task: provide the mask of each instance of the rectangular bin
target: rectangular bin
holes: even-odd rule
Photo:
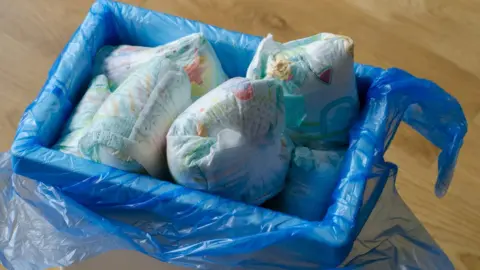
[[[359,65],[355,67],[359,76],[357,80],[363,104],[362,114],[352,131],[350,147],[345,158],[345,164],[329,210],[321,222],[309,222],[270,210],[225,199],[143,175],[129,173],[51,149],[76,103],[83,94],[91,78],[90,73],[96,52],[104,45],[127,44],[145,46],[158,46],[196,32],[202,32],[212,45],[229,77],[244,76],[261,38],[241,33],[234,32],[198,22],[109,1],[99,1],[94,3],[88,15],[58,58],[51,70],[48,78],[35,101],[27,108],[22,118],[11,150],[13,167],[16,173],[58,188],[67,195],[85,206],[98,211],[114,208],[126,210],[136,210],[169,223],[180,231],[196,222],[196,231],[178,238],[178,242],[164,241],[161,232],[153,228],[138,226],[142,230],[158,238],[159,245],[172,252],[170,262],[198,261],[199,265],[243,266],[249,269],[260,267],[290,266],[294,268],[329,268],[339,265],[348,254],[355,239],[371,212],[387,180],[396,176],[396,166],[383,160],[383,154],[395,132],[407,107],[398,109],[400,114],[392,118],[384,117],[392,113],[385,96],[371,99],[369,89],[375,78],[386,72],[395,72]],[[452,172],[458,151],[445,154]],[[173,253],[180,247],[190,247],[189,255]],[[143,250],[145,254],[164,260],[164,255]],[[420,121],[417,112],[406,111],[410,118]],[[445,141],[452,142],[451,138],[445,135]],[[461,145],[461,141],[455,141],[456,146]],[[443,141],[436,146],[444,147]]]

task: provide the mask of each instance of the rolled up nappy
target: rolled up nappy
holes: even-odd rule
[[[168,175],[168,169],[165,156],[165,137],[172,122],[179,114],[191,104],[191,92],[188,77],[184,70],[167,59],[160,57],[155,57],[150,61],[139,68],[131,75],[106,99],[93,118],[92,125],[80,141],[80,149],[83,154],[93,160],[113,167],[132,172],[142,172],[146,171],[151,175],[162,179]]]
[[[104,75],[97,75],[92,81],[89,87],[78,104],[72,112],[71,116],[63,128],[60,138],[52,148],[60,151],[78,156],[82,156],[78,147],[79,141],[83,136],[90,125],[95,114],[105,100],[110,94],[110,90],[108,86],[108,78]]]
[[[202,190],[227,198],[257,205],[274,196],[284,187],[286,173],[288,169],[291,149],[282,134],[284,127],[284,113],[283,96],[281,88],[275,80],[250,80],[243,78],[232,78],[196,101],[174,121],[167,135],[167,158],[170,171],[176,182],[190,188]]]
[[[144,63],[150,60],[155,56],[160,56],[168,58],[178,65],[184,68],[188,75],[192,86],[192,97],[195,99],[203,95],[228,79],[211,45],[202,34],[197,33],[182,38],[167,44],[152,48],[123,45],[115,49],[111,53],[105,60],[102,72],[104,72],[110,80],[113,90],[119,85],[134,71]]]
[[[337,184],[345,150],[312,150],[305,147],[296,147],[293,154],[291,168],[288,173],[286,185],[285,189],[275,198],[276,210],[308,220],[313,221],[318,221],[322,219],[326,212],[330,204],[333,192]]]
[[[260,44],[253,60],[247,71],[247,78],[253,79],[272,78],[280,79],[284,88],[287,129],[290,136],[297,145],[319,148],[348,144],[348,131],[359,111],[359,103],[355,80],[353,56],[354,44],[350,38],[328,33],[322,33],[314,36],[282,44],[274,41],[272,36],[268,35]]]

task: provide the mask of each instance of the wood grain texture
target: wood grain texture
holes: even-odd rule
[[[469,131],[462,150],[454,181],[447,196],[439,201],[433,194],[438,150],[408,127],[402,126],[387,156],[388,160],[397,163],[400,167],[398,186],[402,196],[459,269],[480,269],[480,180],[480,162],[475,158],[480,152],[480,33],[480,0],[361,0],[324,0],[320,1],[302,0],[293,1],[289,0],[130,0],[132,4],[201,21],[229,29],[257,35],[274,34],[277,39],[285,41],[311,35],[320,32],[333,32],[351,36],[356,42],[356,61],[387,67],[395,66],[406,70],[417,76],[427,78],[434,81],[457,97],[463,107],[469,123]],[[44,82],[51,64],[85,16],[91,3],[89,0],[0,0],[0,129],[2,133],[0,144],[1,150],[7,150],[13,138],[18,121],[24,109],[35,97]]]

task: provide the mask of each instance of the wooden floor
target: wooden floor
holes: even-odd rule
[[[320,1],[304,0],[129,0],[132,4],[201,21],[230,29],[263,36],[270,32],[283,41],[304,37],[320,32],[332,32],[352,36],[356,42],[356,61],[387,67],[395,66],[407,70],[415,75],[433,80],[456,96],[462,104],[470,125],[453,184],[447,196],[439,201],[433,196],[433,188],[436,172],[436,157],[439,151],[407,127],[401,128],[388,155],[389,160],[397,163],[401,167],[398,182],[400,193],[446,252],[458,269],[480,269],[480,163],[477,159],[480,150],[480,0],[324,0]],[[90,0],[0,0],[0,131],[0,150],[7,150],[13,138],[18,121],[24,109],[35,96],[43,84],[50,66],[73,32],[83,19],[91,4]]]

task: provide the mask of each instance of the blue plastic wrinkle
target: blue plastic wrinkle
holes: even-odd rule
[[[265,223],[262,232],[256,232],[255,227],[248,225],[253,216],[219,216],[212,219],[208,217],[195,222],[181,223],[145,209],[133,209],[113,206],[94,211],[86,208],[67,196],[58,188],[13,173],[10,153],[0,153],[0,231],[0,262],[8,269],[42,269],[55,266],[67,266],[111,250],[124,249],[139,251],[163,261],[200,269],[329,269],[314,262],[301,260],[304,249],[319,247],[313,243],[302,246],[290,246],[291,241],[278,242],[278,235],[288,233],[292,239],[307,225],[301,223],[287,231],[275,231],[271,224]],[[391,162],[375,166],[373,172],[377,175],[369,179],[364,197],[375,197],[375,200],[366,200],[364,204],[379,204],[370,215],[365,225],[355,241],[352,250],[339,269],[454,269],[452,264],[397,194],[394,184],[397,168]],[[231,242],[236,242],[237,254],[232,254],[225,244]],[[287,218],[279,227],[287,227],[292,220]],[[192,212],[185,211],[177,213],[185,218]],[[315,250],[316,255],[324,250]],[[368,208],[363,206],[360,212]]]
[[[202,32],[212,45],[228,77],[244,76],[261,38],[212,26],[206,24],[106,0],[95,2],[83,23],[75,33],[52,67],[47,80],[35,101],[28,106],[20,122],[11,150],[11,165],[5,160],[10,158],[4,153],[0,197],[5,202],[0,208],[0,215],[4,216],[0,229],[11,233],[0,234],[0,261],[10,269],[35,269],[41,266],[68,265],[113,249],[125,249],[136,250],[166,262],[206,269],[244,268],[249,269],[325,269],[337,267],[347,258],[381,196],[385,194],[384,187],[396,177],[396,166],[384,161],[383,157],[402,119],[441,149],[436,193],[440,196],[445,193],[452,178],[458,154],[467,130],[467,124],[461,108],[456,99],[432,82],[418,78],[398,69],[384,69],[356,63],[355,69],[362,105],[362,112],[350,133],[350,144],[345,156],[339,179],[326,214],[320,222],[310,222],[267,209],[225,199],[147,176],[129,173],[50,149],[57,139],[62,127],[90,80],[95,53],[104,45],[128,44],[146,46],[157,46],[196,32]],[[431,251],[443,256],[434,243],[428,240]],[[30,239],[32,233],[37,236],[37,240]],[[23,239],[29,241],[18,248]],[[424,264],[413,259],[410,263]]]

